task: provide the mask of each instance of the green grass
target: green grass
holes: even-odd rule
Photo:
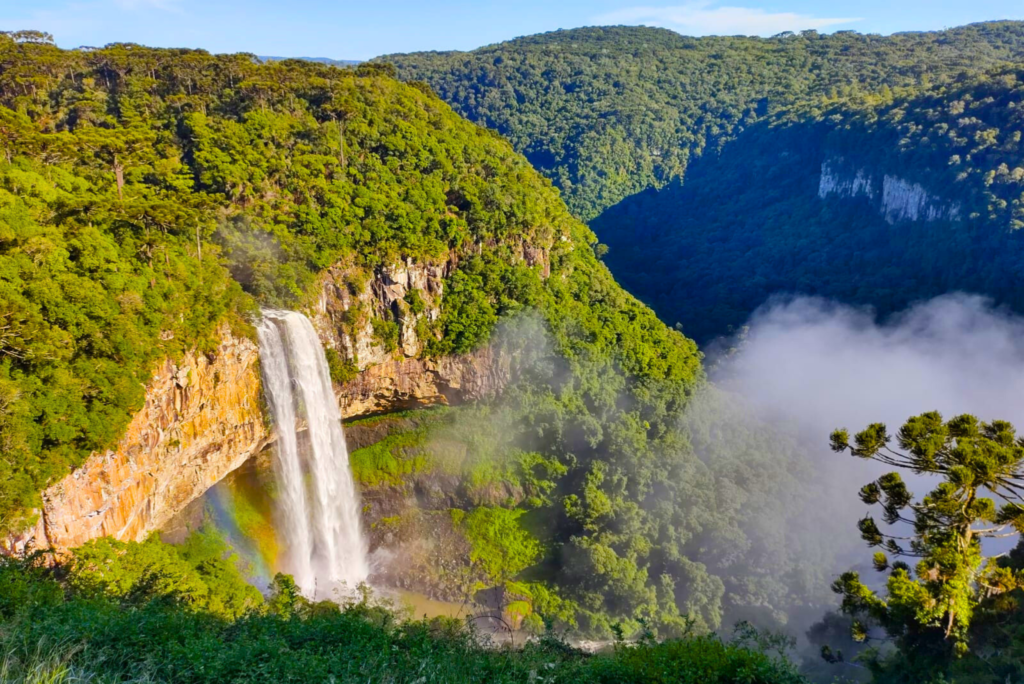
[[[158,681],[186,684],[327,682],[426,684],[430,682],[485,682],[493,684],[520,682],[689,682],[707,684],[804,684],[789,661],[709,636],[656,643],[648,636],[633,645],[621,644],[601,655],[588,655],[570,646],[551,632],[515,647],[494,645],[457,619],[403,620],[389,602],[374,599],[368,592],[341,605],[330,602],[312,603],[299,595],[290,577],[278,575],[266,600],[258,596],[242,613],[209,609],[233,601],[243,580],[227,566],[231,555],[211,556],[216,540],[204,539],[203,548],[181,555],[155,540],[118,546],[119,553],[102,555],[94,548],[76,551],[73,564],[51,569],[38,561],[0,558],[0,684]],[[532,596],[535,611],[546,610],[549,600],[524,584],[519,593]],[[199,576],[209,590],[200,603],[187,591]],[[187,556],[195,564],[192,571],[180,562]]]
[[[399,623],[391,611],[361,603],[342,608],[330,603],[310,607],[303,616],[253,616],[231,623],[170,607],[152,604],[128,610],[112,605],[71,602],[18,624],[0,625],[0,641],[8,654],[1,683],[143,682],[158,681],[217,684],[231,682],[382,682],[414,684],[468,682],[499,684],[526,682],[669,682],[711,684],[799,684],[804,682],[787,662],[727,644],[714,637],[701,637],[659,644],[621,645],[609,652],[592,657],[549,635],[517,647],[486,646],[461,621],[441,618]],[[49,647],[55,637],[75,646]]]

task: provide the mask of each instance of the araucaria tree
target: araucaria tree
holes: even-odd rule
[[[920,475],[938,475],[942,482],[924,498],[917,502],[898,472],[890,472],[859,490],[863,503],[881,506],[883,528],[869,515],[858,523],[862,538],[872,547],[882,548],[874,556],[875,569],[889,573],[885,598],[866,586],[855,571],[844,573],[832,586],[843,597],[842,610],[855,618],[855,638],[865,639],[872,625],[883,628],[904,654],[915,653],[930,659],[957,658],[969,652],[972,617],[992,599],[1024,585],[1024,572],[1000,561],[1002,555],[983,556],[982,540],[998,537],[1017,537],[1024,529],[1024,440],[1017,437],[1014,427],[1006,421],[983,423],[971,415],[960,415],[945,423],[939,413],[931,412],[909,419],[896,435],[899,450],[889,447],[892,440],[884,424],[875,423],[856,435],[851,446],[847,430],[836,430],[831,437],[832,449]],[[899,558],[918,558],[913,574],[908,563]]]

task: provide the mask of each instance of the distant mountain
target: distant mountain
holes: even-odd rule
[[[768,38],[724,37],[690,38],[666,30],[640,27],[586,28],[527,37],[465,53],[424,53],[384,56],[404,79],[425,81],[458,112],[503,134],[560,188],[568,205],[610,249],[605,260],[619,281],[672,325],[679,321],[687,335],[703,343],[737,328],[773,294],[792,293],[824,296],[889,314],[917,301],[960,289],[983,294],[1024,313],[1024,297],[1019,286],[1024,272],[1024,69],[1024,22],[1005,21],[976,24],[943,31],[878,36],[847,32],[825,35],[811,31]]]
[[[334,66],[353,66],[361,63],[361,60],[339,60],[323,57],[306,57],[302,56],[298,57],[266,56],[257,56],[261,61],[266,62],[283,61],[289,59],[293,59],[324,64]]]
[[[914,302],[956,291],[980,293],[1018,312],[1024,312],[1024,144],[1024,66],[1003,68],[936,87],[903,89],[802,107],[748,126],[718,152],[691,161],[684,181],[634,195],[602,213],[590,226],[610,249],[605,260],[619,281],[670,323],[681,322],[685,333],[702,343],[742,325],[753,311],[779,292],[818,296],[873,308],[882,316],[902,310]]]
[[[501,133],[559,188],[575,215],[587,221],[630,195],[682,178],[693,159],[719,147],[749,125],[801,100],[860,90],[945,82],[962,73],[975,73],[1012,61],[1024,61],[1024,22],[1004,21],[975,24],[948,30],[880,36],[845,31],[827,35],[812,31],[771,37],[687,37],[665,29],[641,27],[597,27],[558,31],[522,38],[465,52],[433,52],[385,55],[376,60],[393,63],[402,79],[424,81],[459,113]]]

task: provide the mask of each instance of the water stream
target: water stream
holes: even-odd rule
[[[350,592],[368,577],[367,546],[362,534],[359,501],[350,469],[341,420],[323,348],[310,321],[300,313],[280,310],[265,310],[258,331],[265,392],[278,436],[274,464],[279,490],[275,501],[279,537],[284,548],[282,570],[291,574],[305,595],[317,599],[334,598],[338,592]],[[307,434],[299,435],[304,426]]]

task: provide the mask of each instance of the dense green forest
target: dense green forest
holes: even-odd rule
[[[565,619],[583,632],[609,637],[616,621],[635,631],[643,620],[662,637],[683,632],[690,614],[704,632],[750,614],[778,624],[790,606],[820,606],[826,561],[806,562],[780,550],[788,540],[764,535],[763,522],[799,516],[802,504],[775,494],[813,476],[803,456],[778,447],[769,434],[751,434],[747,449],[764,463],[790,463],[755,478],[752,465],[700,457],[678,418],[704,381],[697,347],[620,288],[594,253],[595,235],[571,216],[551,185],[496,134],[462,120],[426,89],[396,81],[375,64],[349,71],[295,60],[262,65],[249,55],[213,56],[200,51],[155,50],[123,43],[98,50],[62,51],[38,33],[6,36],[0,46],[4,195],[0,271],[5,324],[0,371],[4,401],[0,489],[5,529],[16,528],[38,500],[38,492],[94,451],[111,445],[143,400],[143,386],[154,363],[193,344],[211,344],[222,321],[245,333],[257,304],[302,306],[319,270],[343,259],[368,272],[401,257],[443,263],[453,251],[461,257],[449,277],[427,354],[461,353],[492,340],[525,348],[522,372],[493,411],[505,429],[489,455],[492,477],[531,482],[527,497],[509,504],[546,523],[527,547],[538,549],[522,572],[551,592]],[[513,256],[522,241],[550,249],[551,277],[545,278]],[[732,552],[735,544],[751,549],[751,561]],[[794,544],[801,528],[780,526]],[[518,333],[495,337],[499,324]]]
[[[1004,62],[1024,59],[1024,22],[990,22],[942,31],[878,36],[851,32],[783,34],[767,39],[751,37],[687,37],[668,30],[642,27],[609,27],[566,30],[522,38],[468,52],[442,52],[384,56],[377,59],[395,64],[402,79],[425,81],[461,114],[506,136],[539,170],[554,181],[574,214],[588,221],[629,196],[650,188],[659,188],[683,176],[694,159],[717,152],[725,142],[763,118],[806,99],[848,95],[853,92],[948,81],[964,72],[977,72]]]
[[[776,293],[816,295],[873,307],[882,315],[898,311],[917,301],[959,290],[982,293],[1020,312],[1024,301],[1019,288],[1024,259],[1024,144],[1023,72],[1018,68],[1005,68],[943,86],[871,95],[799,108],[748,128],[718,154],[693,164],[686,182],[635,196],[603,214],[591,224],[610,248],[606,261],[623,284],[654,307],[664,321],[681,323],[687,334],[702,342],[743,325],[751,313]],[[932,197],[927,203],[938,211],[956,206],[957,216],[942,215],[930,220],[885,215],[884,177],[919,186]],[[828,193],[819,198],[822,171],[852,183],[858,175],[871,179],[874,196]]]
[[[572,211],[587,220],[608,249],[607,262],[624,286],[700,344],[739,328],[774,293],[822,295],[892,313],[915,301],[956,290],[979,292],[1021,311],[1024,303],[1016,289],[1021,238],[1014,231],[1022,225],[1020,70],[1007,64],[1024,59],[1024,24],[998,21],[939,32],[875,36],[852,33],[783,35],[772,38],[688,38],[656,29],[615,27],[563,31],[520,39],[468,53],[431,53],[387,56],[405,78],[425,80],[461,114],[506,134],[562,191]],[[882,209],[885,176],[919,186],[957,213],[926,221],[905,220]],[[852,182],[858,172],[872,179],[874,197],[817,196],[823,170]]]

